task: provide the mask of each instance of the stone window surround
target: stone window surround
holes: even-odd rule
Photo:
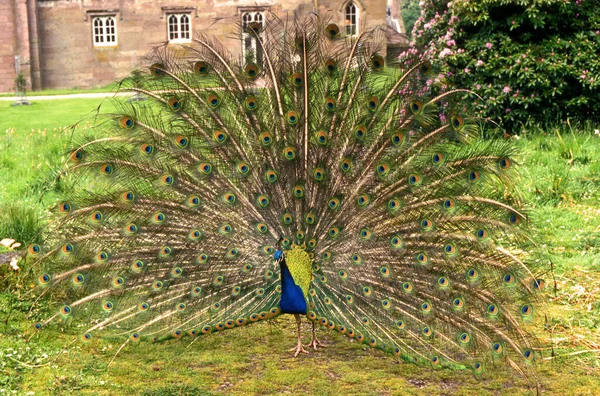
[[[347,1],[344,6],[344,24],[347,37],[348,36],[358,36],[359,32],[360,13],[359,8],[353,1]],[[354,9],[350,9],[351,6]],[[351,21],[354,20],[354,22]]]
[[[99,49],[109,47],[114,47],[118,46],[118,25],[117,21],[122,19],[122,15],[119,9],[104,9],[100,10],[86,10],[85,14],[84,21],[90,22],[91,26],[91,37],[92,45],[95,49]],[[94,24],[95,18],[99,17],[112,17],[115,23],[114,27],[115,31],[115,41],[105,42],[96,42],[95,37],[96,37]],[[106,30],[102,35],[107,38]],[[106,26],[103,26],[103,29],[106,29]]]
[[[192,42],[192,32],[191,13],[169,13],[167,16],[167,36],[168,42],[173,44],[190,43]]]
[[[166,19],[166,30],[167,40],[169,44],[186,44],[192,42],[193,32],[193,27],[192,18],[198,18],[198,12],[197,7],[175,6],[166,6],[161,8],[161,19]],[[170,39],[170,17],[173,15],[182,15],[186,13],[188,17],[189,31],[189,38],[184,38]],[[178,18],[178,25],[180,26],[180,21]]]
[[[364,27],[364,21],[367,16],[367,8],[362,0],[348,0],[340,3],[337,9],[337,14],[340,21],[343,21],[340,25],[340,29],[346,34],[346,8],[349,3],[353,3],[356,9],[357,19],[357,25],[356,29],[357,31],[356,37],[361,34],[361,23]],[[354,35],[349,37],[355,37]]]
[[[252,7],[238,7],[239,20],[243,27],[244,22],[243,18],[246,13],[251,14],[253,22],[258,13],[262,14],[261,23],[263,27],[265,23],[267,15],[270,11],[270,6],[263,6],[265,7],[257,6]],[[247,37],[248,37],[247,33],[242,32],[241,43],[242,54],[249,50],[256,53],[257,49],[255,49],[256,43],[250,44],[250,47],[248,49],[248,45],[246,42]],[[260,59],[253,59],[253,61],[260,63]]]

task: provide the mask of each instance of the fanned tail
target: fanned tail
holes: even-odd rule
[[[240,38],[253,38],[259,55],[252,61],[232,57],[220,43],[200,32],[189,47],[158,47],[151,55],[151,64],[145,77],[125,80],[122,87],[148,99],[132,103],[116,99],[117,113],[103,115],[97,124],[100,135],[82,142],[70,157],[68,173],[77,175],[78,186],[56,206],[55,244],[29,247],[30,254],[38,259],[40,287],[62,300],[54,315],[36,325],[40,328],[56,319],[86,324],[85,339],[96,333],[135,340],[193,336],[243,325],[278,315],[281,285],[271,257],[279,245],[285,251],[297,245],[311,254],[314,276],[308,294],[308,318],[350,337],[410,361],[434,367],[468,368],[480,374],[486,366],[505,363],[525,374],[534,358],[534,341],[526,328],[536,315],[532,301],[543,284],[509,248],[526,236],[521,226],[527,216],[507,203],[514,180],[514,151],[506,141],[479,141],[479,120],[468,118],[464,104],[474,97],[466,90],[438,92],[427,61],[406,69],[385,66],[379,29],[353,37],[343,37],[338,26],[313,15],[288,23],[270,15],[261,23],[239,25]]]

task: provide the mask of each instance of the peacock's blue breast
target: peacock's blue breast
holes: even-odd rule
[[[280,263],[281,273],[281,285],[282,289],[280,307],[282,313],[299,314],[306,314],[307,307],[305,298],[301,288],[295,283],[291,274],[284,260]]]

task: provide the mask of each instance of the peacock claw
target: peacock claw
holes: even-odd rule
[[[297,357],[300,352],[307,354],[309,354],[309,352],[308,351],[304,349],[303,345],[300,342],[297,347],[293,348],[292,348],[288,351],[295,351],[294,357]]]
[[[320,342],[318,339],[314,338],[313,339],[308,345],[305,345],[309,348],[312,347],[316,352],[318,349],[318,347],[325,348],[327,348],[327,346]]]

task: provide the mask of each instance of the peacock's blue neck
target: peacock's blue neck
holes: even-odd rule
[[[301,288],[295,283],[284,259],[280,264],[281,274],[281,289],[282,287],[280,306],[282,313],[299,314],[306,314],[307,306],[305,298]]]

